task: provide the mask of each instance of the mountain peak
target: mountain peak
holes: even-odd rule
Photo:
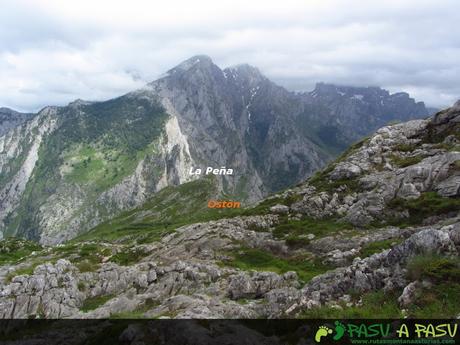
[[[23,123],[33,116],[35,114],[27,113],[22,113],[9,108],[4,107],[0,107],[0,137],[15,127],[16,127]],[[0,164],[0,171],[1,169],[1,162]]]
[[[214,65],[213,61],[212,60],[209,56],[205,55],[196,55],[180,63],[180,64],[168,71],[168,73],[174,73],[178,71],[187,71],[194,67],[207,68],[209,68]]]
[[[5,107],[0,107],[0,113],[10,114],[17,113],[15,110]]]
[[[223,70],[224,75],[231,78],[235,81],[239,83],[247,83],[253,86],[261,82],[266,79],[259,69],[255,67],[248,64],[239,64],[237,65],[228,67]]]
[[[264,77],[258,68],[253,66],[246,63],[242,63],[244,64],[239,64],[225,68],[224,71],[225,72],[237,75],[242,75],[254,77]]]
[[[260,70],[256,67],[246,63],[242,63],[240,64],[239,64],[227,67],[225,70],[231,70],[248,73],[257,74],[261,74]]]
[[[348,94],[352,95],[360,92],[363,93],[373,93],[384,94],[389,97],[389,93],[388,91],[376,86],[360,86],[338,85],[330,83],[320,82],[316,83],[314,91],[317,93],[330,94]]]
[[[69,103],[68,106],[79,107],[77,106],[87,105],[93,103],[94,103],[94,102],[82,100],[82,99],[79,98]]]
[[[452,107],[452,109],[458,111],[456,110],[460,110],[460,99],[456,101]]]

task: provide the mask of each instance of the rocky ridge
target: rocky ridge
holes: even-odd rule
[[[414,315],[411,305],[421,305],[419,291],[428,288],[435,292],[438,286],[455,286],[459,280],[460,228],[458,195],[460,182],[458,145],[459,135],[460,103],[456,103],[453,107],[439,113],[433,119],[408,122],[382,128],[369,138],[356,145],[325,170],[297,187],[267,199],[243,216],[182,226],[156,242],[126,246],[121,242],[78,242],[37,250],[14,263],[5,263],[0,271],[0,309],[4,318],[44,317],[49,318],[101,318],[111,316],[177,318],[257,318],[302,317],[323,307],[346,312],[347,308],[366,308],[366,295],[377,292],[385,293],[386,304],[394,294],[399,316]],[[460,317],[460,311],[443,305],[442,316]],[[419,274],[414,268],[416,261],[427,258]],[[438,268],[429,272],[430,264]],[[83,265],[89,259],[93,266]]]
[[[0,108],[0,137],[2,136],[14,128],[19,126],[30,119],[35,115],[31,113],[21,113],[8,108]]]
[[[339,144],[347,146],[370,133],[369,129],[375,130],[392,122],[398,121],[403,122],[416,118],[426,118],[436,110],[426,108],[423,102],[417,102],[404,92],[398,92],[391,94],[386,90],[376,87],[357,87],[343,86],[324,83],[317,83],[314,90],[303,95],[308,103],[318,107],[325,105],[328,111],[313,116],[313,122],[318,128],[318,133],[321,135],[334,137]]]

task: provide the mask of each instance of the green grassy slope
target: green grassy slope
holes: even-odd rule
[[[134,240],[138,243],[151,242],[183,225],[233,216],[242,212],[237,209],[209,209],[207,203],[211,199],[220,197],[215,179],[208,177],[176,186],[170,186],[163,189],[154,195],[140,207],[124,212],[111,220],[100,224],[90,231],[78,237],[72,241],[90,240],[123,241],[129,241]]]
[[[64,107],[58,110],[58,128],[43,141],[39,151],[39,158],[31,178],[28,182],[18,210],[6,220],[7,226],[6,235],[18,234],[34,239],[38,237],[39,227],[37,213],[50,197],[58,193],[66,197],[66,190],[78,190],[83,200],[75,200],[75,207],[82,209],[89,207],[101,192],[110,188],[132,173],[141,159],[148,153],[155,153],[155,142],[162,133],[167,116],[161,106],[148,100],[127,95],[106,102]],[[73,210],[77,215],[79,210]]]

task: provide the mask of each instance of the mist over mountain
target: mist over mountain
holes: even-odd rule
[[[405,93],[390,94],[380,88],[357,88],[320,84],[310,93],[292,93],[268,80],[257,68],[243,64],[221,70],[208,56],[195,56],[168,71],[164,76],[140,89],[114,99],[102,102],[76,101],[64,107],[47,107],[24,123],[22,115],[17,115],[15,128],[8,124],[2,127],[6,134],[0,137],[0,229],[4,235],[20,235],[47,243],[57,243],[76,236],[123,211],[140,205],[163,188],[188,182],[200,177],[190,174],[190,168],[232,168],[233,175],[216,177],[216,197],[223,195],[248,202],[256,201],[269,194],[300,182],[322,167],[351,143],[390,121],[425,117],[429,114],[422,102],[417,103]]]

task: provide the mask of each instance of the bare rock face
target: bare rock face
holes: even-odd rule
[[[0,184],[0,229],[5,229],[5,221],[8,215],[15,211],[20,205],[22,195],[26,188],[27,183],[31,179],[34,168],[39,158],[39,151],[43,141],[47,136],[55,130],[57,121],[55,108],[44,108],[41,113],[22,126],[14,128],[5,135],[0,137],[0,172],[3,178]],[[22,157],[22,165],[14,165],[15,157]],[[3,232],[0,230],[0,238],[2,238]]]
[[[287,214],[289,211],[289,207],[285,205],[275,205],[270,208],[270,212],[274,213],[275,214]]]
[[[11,130],[21,125],[32,118],[35,114],[27,113],[21,113],[8,108],[0,108],[0,137],[2,136]]]
[[[308,103],[321,109],[314,114],[310,126],[316,128],[319,138],[328,137],[331,147],[344,145],[344,149],[363,137],[393,121],[407,121],[419,118],[426,118],[430,113],[422,102],[415,102],[407,93],[401,92],[391,94],[386,90],[376,87],[356,87],[344,86],[322,83],[318,83],[313,91],[304,95]]]
[[[49,264],[40,265],[34,270],[34,274],[30,276],[17,276],[12,279],[11,283],[1,290],[2,318],[27,318],[31,316],[38,317],[56,318],[63,317],[71,317],[78,305],[83,300],[83,295],[79,292],[77,287],[76,270],[67,260],[59,260],[55,265]],[[10,296],[17,296],[12,300]]]
[[[458,176],[451,176],[437,185],[436,190],[438,194],[444,197],[455,197],[460,195],[460,175],[456,175]]]
[[[149,84],[152,93],[159,96],[168,112],[176,116],[181,128],[188,140],[192,156],[196,162],[219,166],[225,164],[233,168],[237,174],[224,180],[230,185],[244,183],[244,187],[253,202],[270,192],[277,191],[303,179],[322,166],[329,157],[323,154],[317,145],[296,126],[296,117],[303,109],[296,104],[290,110],[284,105],[294,102],[296,98],[293,94],[271,82],[255,68],[247,65],[240,65],[222,70],[206,56],[195,56],[169,71],[166,76]]]
[[[248,298],[253,299],[262,297],[271,290],[289,287],[294,287],[298,284],[296,272],[288,272],[281,276],[271,272],[258,272],[251,276],[246,274],[242,274],[232,277],[229,283],[228,292],[230,298],[235,299]]]
[[[398,299],[399,304],[403,307],[407,307],[414,303],[413,302],[417,290],[420,284],[420,282],[416,281],[409,283],[404,289],[402,294],[401,295]]]

